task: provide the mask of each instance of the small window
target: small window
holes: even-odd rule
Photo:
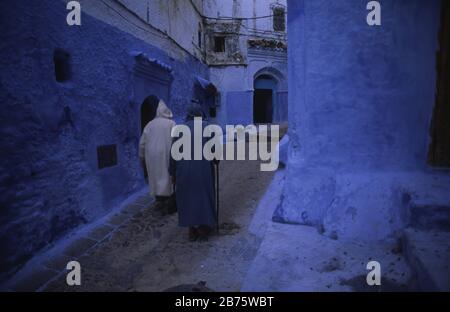
[[[214,38],[214,51],[217,52],[225,52],[225,37],[223,36],[217,36],[215,37]]]
[[[54,51],[53,62],[54,60],[55,77],[56,81],[61,82],[63,82],[69,80],[71,75],[70,64],[70,54],[67,52],[61,49],[57,49]]]
[[[273,9],[273,27],[274,31],[285,31],[285,9],[280,7]]]
[[[209,108],[209,114],[211,118],[216,118],[216,108],[217,107],[213,106]]]
[[[117,156],[116,145],[102,145],[104,146],[99,146],[98,145],[97,150],[98,168],[100,169],[117,165]]]

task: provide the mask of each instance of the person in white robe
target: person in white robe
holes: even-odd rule
[[[157,108],[156,117],[146,125],[141,136],[139,146],[139,156],[141,164],[147,170],[148,176],[148,182],[150,190],[150,194],[155,197],[158,202],[166,202],[172,196],[174,189],[172,181],[168,171],[170,162],[170,154],[172,142],[171,134],[172,128],[176,125],[172,119],[173,115],[171,111],[166,105],[163,100],[160,100]]]

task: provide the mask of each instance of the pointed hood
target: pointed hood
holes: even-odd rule
[[[172,111],[166,106],[165,102],[161,99],[159,102],[157,109],[156,117],[160,117],[170,119],[173,117]]]
[[[194,102],[195,103],[191,103],[187,110],[187,113],[186,120],[194,120],[195,117],[204,117],[204,116],[202,108],[199,104]]]

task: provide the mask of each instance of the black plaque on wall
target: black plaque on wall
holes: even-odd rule
[[[117,154],[116,145],[114,144],[112,145],[108,145],[98,146],[97,148],[98,168],[100,169],[117,165]]]

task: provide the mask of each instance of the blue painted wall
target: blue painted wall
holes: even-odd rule
[[[277,94],[277,102],[278,104],[276,108],[277,112],[277,116],[275,116],[276,120],[281,123],[287,122],[288,120],[288,92],[286,91],[279,91]]]
[[[323,166],[332,161],[335,166],[374,168],[391,166],[414,167],[425,164],[428,139],[428,128],[434,101],[436,70],[435,72],[440,1],[382,1],[382,27],[369,27],[366,23],[366,1],[357,0],[330,2],[326,1],[292,1],[290,12],[290,21],[293,32],[290,36],[290,56],[293,69],[290,73],[291,109],[294,114],[290,119],[293,129],[301,128],[299,141],[303,144],[303,155],[310,161]],[[299,30],[302,22],[305,30]]]
[[[289,70],[289,126],[290,142],[288,169],[283,205],[275,212],[274,219],[280,221],[325,226],[325,232],[343,237],[358,237],[368,239],[381,239],[401,228],[404,217],[401,212],[402,183],[395,179],[393,172],[425,169],[430,119],[435,100],[436,56],[440,17],[440,0],[427,1],[417,0],[406,1],[388,0],[380,1],[382,6],[382,27],[369,27],[366,22],[368,0],[327,1],[323,0],[293,0],[288,2]]]
[[[253,107],[252,109],[253,101],[253,92],[249,91],[232,91],[226,93],[226,123],[229,125],[236,125],[240,124],[245,126],[253,123]]]
[[[171,88],[169,105],[173,110],[177,121],[184,119],[186,104],[193,96],[195,75],[208,78],[208,68],[199,61],[188,55],[181,61],[170,58],[164,51],[83,13],[81,27],[67,27],[65,3],[61,1],[19,1],[7,0],[0,3],[0,63],[2,69],[0,73],[0,127],[1,143],[0,186],[1,226],[0,231],[1,279],[32,257],[36,252],[56,241],[66,233],[105,214],[126,197],[145,185],[142,172],[139,166],[137,149],[140,129],[140,101],[134,97],[134,59],[130,55],[131,50],[142,51],[172,67],[174,79]],[[53,53],[57,47],[70,52],[72,73],[70,81],[57,83],[54,76]],[[118,165],[100,170],[97,167],[97,145],[117,144]],[[161,92],[150,85],[148,95]]]

